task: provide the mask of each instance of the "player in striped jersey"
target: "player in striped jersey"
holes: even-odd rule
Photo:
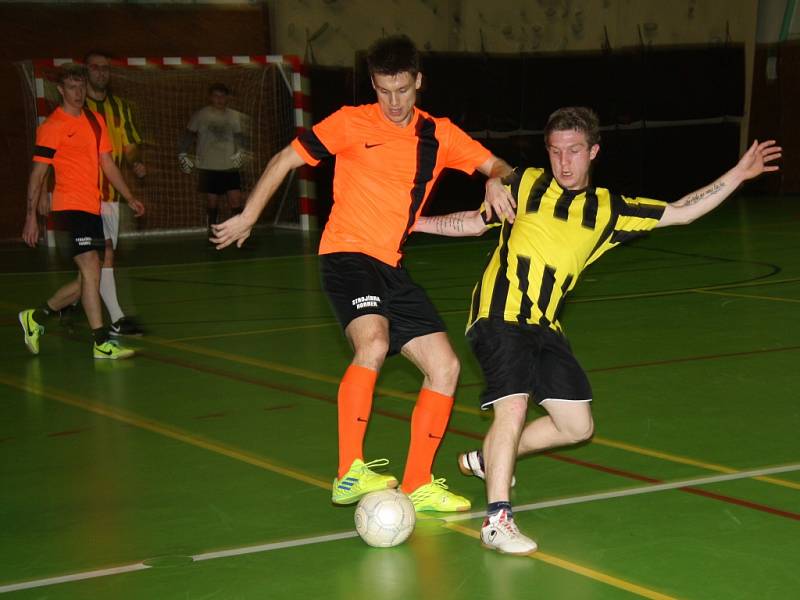
[[[595,431],[590,406],[592,395],[588,378],[572,353],[559,321],[560,309],[584,269],[607,251],[653,228],[687,224],[715,208],[743,182],[779,167],[768,164],[780,157],[781,149],[772,141],[753,144],[732,169],[707,186],[671,203],[643,198],[630,198],[590,185],[590,167],[599,151],[599,122],[594,112],[584,107],[560,109],[550,116],[544,134],[551,169],[529,168],[506,179],[516,203],[487,205],[484,210],[418,219],[414,231],[456,236],[481,234],[494,225],[501,225],[500,240],[473,294],[466,335],[483,371],[487,385],[480,398],[481,409],[494,408],[494,419],[481,450],[464,453],[458,458],[462,473],[486,478],[488,510],[480,535],[484,546],[512,554],[527,554],[536,550],[537,544],[519,531],[513,520],[510,491],[516,457],[589,439]],[[531,395],[549,414],[526,423],[528,400]]]
[[[100,51],[91,51],[84,58],[88,71],[88,80],[86,102],[88,108],[102,115],[107,123],[109,136],[112,146],[112,158],[119,169],[123,169],[123,162],[127,162],[134,174],[140,179],[146,176],[146,168],[141,158],[140,147],[142,139],[133,121],[130,105],[127,101],[112,93],[110,85],[111,62],[108,54]],[[109,332],[112,336],[132,335],[137,336],[142,334],[142,330],[134,319],[124,314],[118,300],[114,272],[114,256],[119,234],[119,193],[102,172],[100,186],[102,196],[101,213],[105,238],[105,250],[101,272],[100,293],[111,320]]]

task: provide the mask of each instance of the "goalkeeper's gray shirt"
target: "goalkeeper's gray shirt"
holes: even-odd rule
[[[193,114],[186,129],[197,134],[197,150],[198,168],[210,170],[232,170],[237,168],[231,160],[231,156],[239,149],[235,139],[242,134],[242,123],[244,115],[230,108],[220,110],[210,106],[206,106]]]

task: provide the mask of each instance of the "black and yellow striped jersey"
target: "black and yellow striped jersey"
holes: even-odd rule
[[[497,317],[510,322],[538,325],[561,331],[558,316],[568,292],[573,289],[581,272],[604,253],[621,243],[642,235],[658,223],[666,206],[666,202],[643,198],[628,198],[601,188],[590,187],[579,191],[563,190],[552,175],[543,169],[528,168],[509,186],[517,202],[515,222],[502,221],[498,245],[491,254],[483,275],[474,288],[467,328],[480,318]]]
[[[134,124],[129,103],[109,92],[103,101],[96,100],[87,95],[86,104],[90,109],[102,115],[106,122],[113,149],[112,156],[117,166],[121,167],[124,159],[124,148],[129,145],[140,144],[142,139]],[[101,169],[101,189],[103,201],[118,201],[118,193],[105,177]]]

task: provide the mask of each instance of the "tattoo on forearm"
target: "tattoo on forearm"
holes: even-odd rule
[[[461,233],[464,229],[464,220],[462,216],[445,215],[447,216],[434,217],[434,224],[436,229],[436,233],[443,234],[454,232]]]
[[[717,193],[725,187],[725,182],[719,181],[714,183],[709,187],[690,196],[684,201],[684,206],[688,206],[693,205]]]

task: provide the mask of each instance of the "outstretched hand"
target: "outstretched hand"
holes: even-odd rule
[[[759,143],[756,139],[748,150],[743,154],[736,168],[744,180],[749,180],[763,173],[775,171],[779,170],[779,166],[767,164],[782,157],[782,148],[776,145],[775,140],[770,140]]]
[[[219,224],[212,225],[213,236],[209,240],[216,245],[216,249],[220,250],[236,242],[237,247],[241,248],[245,241],[251,233],[252,225],[245,220],[241,214],[238,214]]]

